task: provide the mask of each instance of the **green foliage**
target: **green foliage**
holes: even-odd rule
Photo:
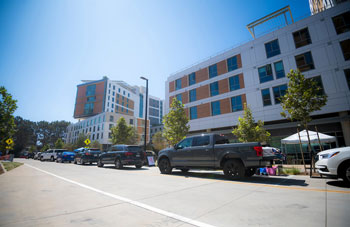
[[[41,148],[40,152],[43,152],[51,148],[50,147],[47,143],[46,145],[45,145]]]
[[[94,140],[94,142],[93,140],[89,146],[91,148],[96,148],[102,150],[102,147],[100,143],[98,142],[100,141]]]
[[[191,126],[187,125],[189,120],[187,116],[186,115],[183,104],[178,100],[174,98],[171,104],[171,107],[169,113],[165,115],[163,120],[164,126],[163,135],[166,139],[170,145],[174,146],[176,144],[186,137],[190,127]]]
[[[33,152],[37,151],[37,147],[35,145],[31,145],[29,151],[29,153],[33,153]]]
[[[288,175],[297,175],[301,174],[301,173],[300,169],[294,168],[295,167],[291,168],[284,168],[282,169],[282,173]]]
[[[17,129],[16,132],[13,137],[15,144],[14,149],[14,153],[17,153],[21,151],[27,147],[31,145],[36,145],[37,137],[35,133],[36,127],[36,123],[29,120],[26,120],[18,116],[14,118],[14,121]]]
[[[136,144],[137,140],[137,134],[133,126],[128,126],[124,118],[122,116],[118,121],[116,126],[111,128],[111,140],[112,144],[126,144],[131,145]]]
[[[264,123],[259,120],[256,124],[252,114],[250,107],[249,106],[245,108],[243,118],[239,117],[239,122],[238,127],[233,130],[232,133],[237,136],[239,141],[242,142],[264,142],[268,140],[270,136],[270,133],[263,128]]]
[[[307,123],[312,120],[310,114],[315,111],[319,110],[326,104],[327,100],[327,95],[322,94],[322,89],[314,80],[310,79],[305,79],[304,75],[298,70],[291,70],[286,77],[289,79],[288,88],[285,95],[281,99],[281,105],[284,111],[281,114],[282,116],[291,120],[296,120],[302,122],[305,128],[307,128]]]
[[[70,150],[68,151],[73,151],[74,149],[74,144],[70,143],[65,143],[63,147],[65,149]]]
[[[74,149],[80,148],[82,147],[86,147],[86,145],[84,141],[89,137],[86,134],[82,133],[81,132],[78,136],[78,137],[75,143],[74,144]]]
[[[14,122],[14,118],[13,114],[17,108],[17,100],[12,99],[12,95],[8,93],[5,87],[1,86],[0,89],[0,150],[4,151],[5,150],[6,150],[7,143],[5,141],[13,136],[15,132],[16,126]]]
[[[11,171],[11,170],[20,166],[24,164],[23,163],[15,162],[2,162],[3,165],[6,170],[7,171]]]
[[[162,132],[158,131],[160,132],[155,133],[152,138],[152,140],[153,146],[156,151],[159,151],[167,147],[167,142],[165,138],[163,137]]]
[[[55,143],[55,148],[58,149],[62,149],[64,147],[64,143],[61,138],[58,138]]]

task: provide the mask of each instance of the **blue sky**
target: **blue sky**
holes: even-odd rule
[[[165,80],[170,74],[237,44],[250,40],[251,36],[246,28],[247,24],[287,5],[291,6],[293,17],[298,18],[310,14],[308,0],[287,1],[283,0],[233,0],[229,1],[213,0],[159,0],[99,1],[79,0],[20,0],[0,0],[0,86],[5,86],[18,102],[18,109],[14,114],[33,121],[48,120],[65,120],[74,122],[73,113],[77,85],[84,79],[100,79],[106,75],[111,79],[122,80],[132,85],[144,85],[144,81],[138,78],[142,76],[149,78],[149,94],[165,98]]]

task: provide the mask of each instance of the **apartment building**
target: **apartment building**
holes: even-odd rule
[[[316,124],[319,131],[336,136],[339,146],[350,146],[350,38],[350,5],[348,1],[288,25],[250,41],[168,77],[165,83],[165,114],[168,110],[174,96],[184,104],[186,113],[189,117],[190,133],[215,132],[222,133],[232,137],[231,129],[238,124],[238,117],[242,116],[245,103],[251,107],[255,120],[261,120],[265,122],[265,127],[272,135],[272,145],[280,147],[280,140],[286,136],[296,133],[297,122],[291,122],[283,118],[280,114],[282,110],[279,98],[286,92],[288,81],[286,74],[292,69],[299,69],[308,78],[313,79],[319,83],[328,97],[328,102],[322,109],[312,114],[313,121],[309,124],[312,130]]]

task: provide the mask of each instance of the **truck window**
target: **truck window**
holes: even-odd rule
[[[215,135],[214,139],[215,137],[215,144],[225,144],[229,143],[229,141],[226,137],[218,135]]]
[[[185,139],[181,142],[179,143],[177,147],[179,148],[177,149],[183,149],[189,147],[193,146],[192,145],[192,142],[193,138],[187,138]]]
[[[200,136],[198,137],[194,137],[193,140],[193,145],[191,146],[206,146],[210,144],[210,137],[208,136]]]

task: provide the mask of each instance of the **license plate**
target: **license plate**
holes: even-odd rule
[[[139,153],[138,155],[137,153],[136,157],[140,157]]]
[[[97,154],[94,154],[95,157],[97,157]]]

